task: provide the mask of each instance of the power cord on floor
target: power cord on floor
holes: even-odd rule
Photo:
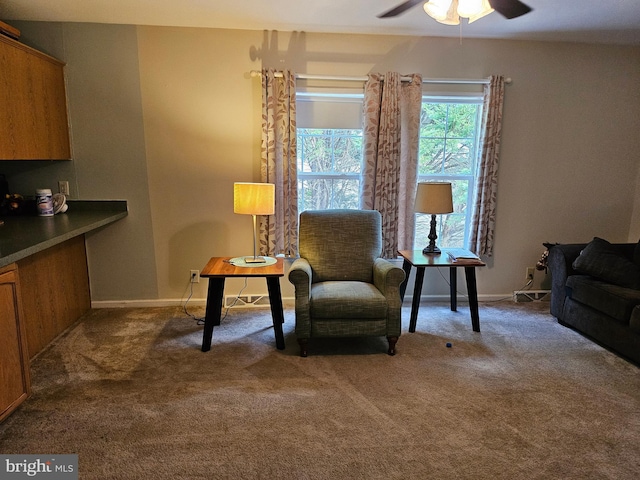
[[[238,301],[243,291],[244,291],[248,284],[248,279],[246,276],[244,279],[244,284],[243,286],[236,296],[234,300],[226,309],[224,315],[221,320],[221,321],[225,319],[229,311],[229,309],[233,307]]]
[[[186,315],[196,321],[197,325],[204,325],[205,317],[197,317],[193,314],[188,311],[187,306],[189,302],[193,295],[193,282],[190,281],[189,287],[189,294],[183,306],[183,310]],[[248,279],[246,276],[244,279],[244,285],[238,293],[234,300],[225,310],[224,316],[221,319],[222,322],[226,317],[229,311],[238,301],[242,293],[248,285]]]

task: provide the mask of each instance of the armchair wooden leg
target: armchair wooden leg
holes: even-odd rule
[[[392,356],[396,354],[395,347],[399,337],[396,336],[389,336],[388,339],[389,345],[388,354]]]
[[[307,349],[308,339],[304,338],[299,338],[298,341],[300,348],[300,356],[303,357],[307,357]]]

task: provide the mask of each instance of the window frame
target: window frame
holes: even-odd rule
[[[476,188],[479,160],[482,147],[480,143],[481,136],[483,108],[483,96],[482,92],[456,93],[429,93],[425,92],[422,96],[422,106],[426,103],[470,104],[477,105],[473,143],[475,151],[472,153],[471,172],[467,174],[417,174],[417,181],[448,181],[452,182],[461,181],[467,182],[467,201],[465,213],[463,247],[468,249],[471,226],[472,209],[475,202]],[[310,180],[357,180],[360,188],[362,184],[362,163],[360,173],[315,173],[301,171],[299,161],[304,152],[299,152],[297,161],[298,189],[299,196],[298,206],[299,212],[304,211],[304,182]],[[363,106],[364,97],[362,93],[339,93],[297,92],[297,99],[301,101],[317,102],[328,101],[339,103],[349,103],[356,102]],[[438,215],[437,221],[438,229],[438,237],[442,239],[443,215]],[[417,248],[424,239],[417,237],[417,227],[414,231],[414,248]],[[430,223],[430,215],[416,213],[416,227],[421,216],[427,217]],[[321,127],[304,127],[296,126],[296,135],[300,129],[313,129]],[[347,130],[342,128],[322,127],[326,130]],[[303,144],[298,136],[298,147],[301,151]],[[440,245],[444,248],[449,246],[445,244]],[[348,130],[358,130],[353,127]],[[462,214],[453,212],[456,216]],[[361,125],[359,130],[364,131]]]
[[[480,140],[481,136],[483,107],[483,97],[482,93],[438,94],[431,93],[422,95],[422,106],[426,103],[469,104],[478,105],[475,122],[474,143],[475,150],[472,154],[471,172],[467,174],[417,174],[417,182],[437,181],[442,182],[466,181],[468,185],[464,227],[463,248],[468,248],[471,225],[472,210],[475,200],[478,168],[481,149]],[[438,214],[437,219],[437,235],[440,240],[444,223],[442,218],[451,214]],[[416,213],[416,227],[419,219],[430,222],[431,215],[427,214]],[[418,248],[422,239],[417,238],[417,227],[414,231],[414,248]],[[440,246],[445,248],[453,246],[440,242]],[[462,214],[453,212],[456,216]],[[444,137],[445,143],[448,137]]]
[[[297,168],[298,194],[298,211],[301,212],[305,210],[304,205],[305,182],[311,180],[337,180],[358,181],[358,190],[360,191],[362,181],[363,153],[361,159],[360,172],[342,173],[333,173],[325,172],[321,173],[307,172],[300,168],[300,163],[301,155],[304,155],[304,142],[300,139],[306,135],[300,136],[298,132],[302,129],[309,130],[315,129],[334,130],[359,130],[363,135],[363,129],[361,124],[359,128],[308,127],[301,127],[296,124],[296,130],[298,150],[298,157],[296,162]],[[364,105],[364,93],[359,93],[296,92],[297,100],[305,102],[331,102],[339,104],[342,103],[356,103],[360,105],[360,110],[362,110]],[[333,191],[331,202],[333,205]],[[339,208],[334,206],[332,209]],[[303,201],[303,205],[299,204]]]

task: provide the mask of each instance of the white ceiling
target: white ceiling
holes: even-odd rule
[[[405,0],[129,0],[0,0],[0,19],[8,23],[14,20],[111,23],[122,24],[201,27],[261,30],[387,34],[402,35],[500,38],[640,45],[640,0],[522,0],[534,9],[531,13],[515,19],[507,20],[496,12],[469,25],[465,22],[461,27],[440,25],[426,15],[419,5],[399,17],[381,20],[376,16],[394,7]]]

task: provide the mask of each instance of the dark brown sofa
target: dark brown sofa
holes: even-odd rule
[[[559,244],[550,247],[547,262],[552,278],[551,314],[562,324],[573,328],[620,355],[640,365],[640,243],[612,244],[600,238],[594,238],[592,242],[583,244]]]

